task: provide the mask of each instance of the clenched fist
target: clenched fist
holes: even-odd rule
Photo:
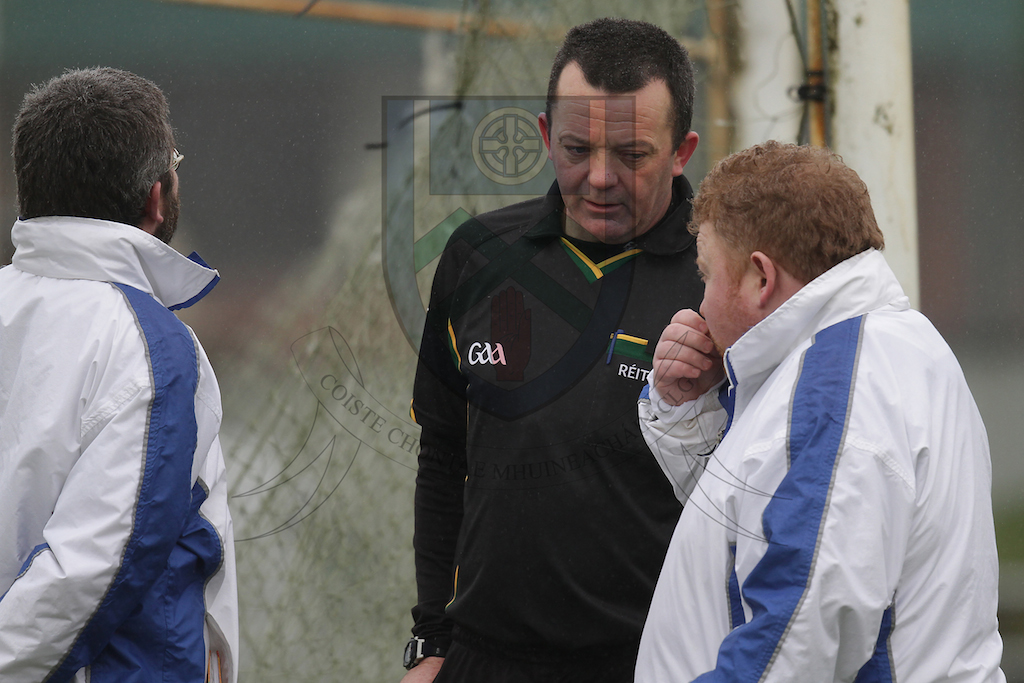
[[[716,350],[705,320],[693,310],[686,309],[676,313],[660,337],[655,350],[651,383],[664,400],[671,405],[678,405],[697,398],[719,383],[724,377],[723,360]]]

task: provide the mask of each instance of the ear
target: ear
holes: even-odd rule
[[[755,251],[750,256],[748,272],[757,282],[757,291],[758,305],[767,314],[772,312],[805,286],[807,282],[795,277],[779,264],[761,251]]]
[[[758,307],[764,309],[770,305],[779,288],[779,270],[771,258],[762,252],[756,251],[750,255],[750,262],[754,275],[759,279],[758,290]]]
[[[553,160],[551,152],[550,136],[549,121],[546,112],[541,112],[538,116],[538,124],[545,146],[548,151],[548,158]]]
[[[695,132],[691,131],[685,136],[683,141],[675,151],[673,160],[672,175],[677,176],[681,175],[686,164],[692,156],[697,146],[699,139],[699,135]]]
[[[147,197],[141,222],[139,226],[143,231],[149,234],[154,235],[158,227],[163,223],[164,219],[161,208],[161,201],[162,197],[161,192],[162,186],[160,181],[156,181],[152,187]]]

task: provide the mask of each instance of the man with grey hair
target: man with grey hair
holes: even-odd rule
[[[169,247],[178,216],[178,155],[163,93],[152,82],[122,70],[99,68],[69,71],[27,93],[12,132],[20,218],[12,228],[13,263],[0,270],[0,676],[5,683],[45,681],[237,681],[237,602],[232,530],[224,463],[218,437],[221,415],[219,389],[211,365],[193,332],[170,311],[192,305],[213,288],[220,276],[194,255],[188,259]]]

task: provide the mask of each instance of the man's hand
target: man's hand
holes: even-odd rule
[[[721,356],[717,352],[706,323],[695,311],[687,309],[677,312],[663,332],[656,347],[653,360],[652,385],[667,403],[676,406],[699,397],[721,381],[724,376],[724,368]]]
[[[401,680],[401,683],[431,683],[438,673],[444,661],[442,657],[431,656],[424,658],[421,662],[406,673]]]

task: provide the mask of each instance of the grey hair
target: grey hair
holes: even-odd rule
[[[169,189],[174,141],[166,98],[154,83],[133,73],[111,68],[101,67],[68,71],[42,85],[34,86],[26,95],[14,125],[12,144],[20,216],[26,218],[50,215],[71,215],[115,221],[138,226],[143,216],[147,197],[154,183],[161,179]]]

